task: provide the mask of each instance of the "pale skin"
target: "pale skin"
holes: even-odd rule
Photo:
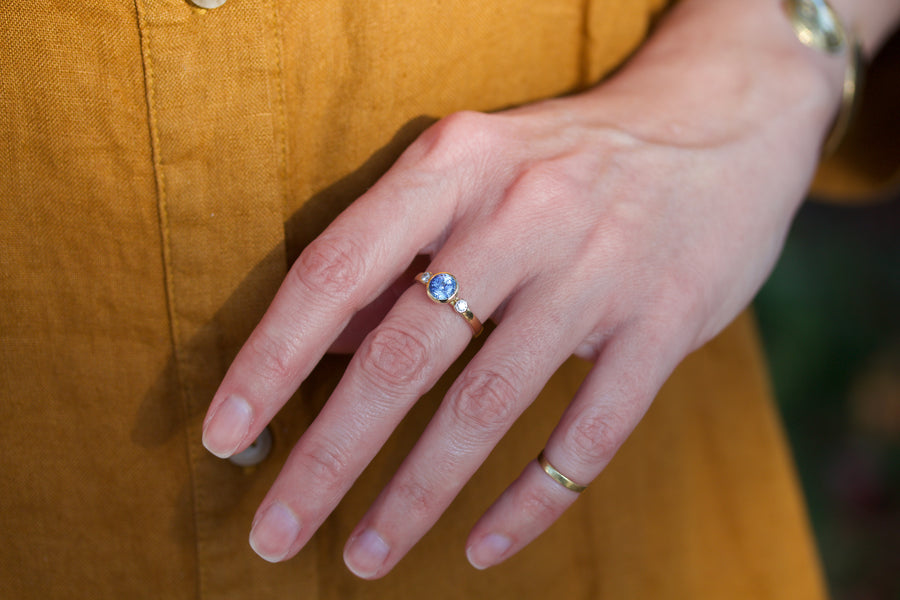
[[[452,387],[421,438],[351,535],[343,555],[348,568],[363,579],[387,574],[432,525],[563,361],[573,354],[595,363],[544,447],[547,460],[573,481],[587,485],[600,473],[643,416],[662,384],[685,355],[713,337],[745,307],[769,272],[818,161],[820,146],[839,103],[844,58],[824,56],[798,43],[776,0],[683,0],[637,56],[618,75],[588,92],[495,114],[458,113],[441,120],[415,141],[379,182],[338,217],[298,258],[260,323],[236,357],[214,398],[204,425],[204,445],[222,458],[247,448],[327,352],[359,346],[332,397],[296,445],[254,519],[250,544],[265,560],[278,561],[293,557],[311,538],[414,403],[435,383],[471,340],[471,329],[450,307],[434,305],[410,276],[411,263],[424,255],[423,270],[453,272],[473,313],[498,325]],[[579,496],[550,479],[533,460],[475,524],[464,547],[471,564],[488,568],[515,554],[551,525]],[[869,54],[875,51],[900,15],[900,1],[834,2],[845,21],[856,23]],[[396,301],[354,315],[397,282],[407,288]]]

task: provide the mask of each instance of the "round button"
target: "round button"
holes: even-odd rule
[[[190,0],[191,3],[198,7],[206,9],[212,9],[217,8],[223,5],[227,0]]]
[[[251,445],[243,451],[230,457],[229,461],[238,466],[245,467],[255,466],[263,461],[268,455],[272,447],[273,439],[270,429],[266,427]]]

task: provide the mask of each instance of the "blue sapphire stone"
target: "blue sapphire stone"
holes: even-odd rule
[[[457,292],[458,288],[458,284],[455,278],[451,275],[447,273],[437,273],[431,280],[428,285],[428,291],[430,296],[436,301],[444,303],[450,300]]]

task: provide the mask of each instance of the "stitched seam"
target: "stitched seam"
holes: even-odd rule
[[[157,203],[160,231],[165,293],[169,318],[172,352],[182,405],[183,423],[188,423],[190,415],[188,400],[189,395],[181,366],[181,345],[175,305],[173,273],[165,180],[162,169],[161,146],[157,117],[154,107],[155,94],[154,87],[155,80],[151,57],[151,43],[145,8],[142,0],[135,0],[135,6],[145,82],[145,90],[153,167],[157,191]],[[196,530],[197,516],[196,477],[188,432],[186,428],[185,433],[185,448],[189,466],[190,488],[192,492],[192,521],[195,530],[194,540],[195,562],[197,566],[197,597],[202,599],[203,576],[200,564],[199,537]]]
[[[270,26],[272,29],[275,46],[277,87],[276,108],[276,129],[274,133],[279,147],[278,172],[282,202],[283,207],[287,193],[287,127],[284,68],[283,57],[283,43],[280,25],[280,17],[276,1],[272,0],[270,4],[271,10]]]

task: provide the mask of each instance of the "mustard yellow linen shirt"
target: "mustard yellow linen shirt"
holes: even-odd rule
[[[412,445],[460,367],[456,366],[413,411],[332,516],[297,558],[273,566],[255,556],[246,542],[253,513],[299,435],[323,405],[347,361],[327,356],[273,423],[273,451],[254,467],[240,467],[209,455],[201,446],[200,423],[215,389],[299,251],[386,169],[408,143],[435,119],[459,109],[494,110],[583,89],[617,66],[642,42],[662,2],[625,0],[370,0],[229,0],[217,10],[197,9],[183,0],[3,0],[0,9],[0,478],[0,598],[307,599],[405,598],[820,599],[825,593],[792,468],[772,406],[754,328],[746,315],[681,365],[612,464],[555,526],[516,557],[482,573],[470,567],[463,556],[467,532],[480,514],[538,452],[588,367],[575,359],[565,364],[430,533],[383,581],[363,582],[345,570],[340,554],[348,534]]]

